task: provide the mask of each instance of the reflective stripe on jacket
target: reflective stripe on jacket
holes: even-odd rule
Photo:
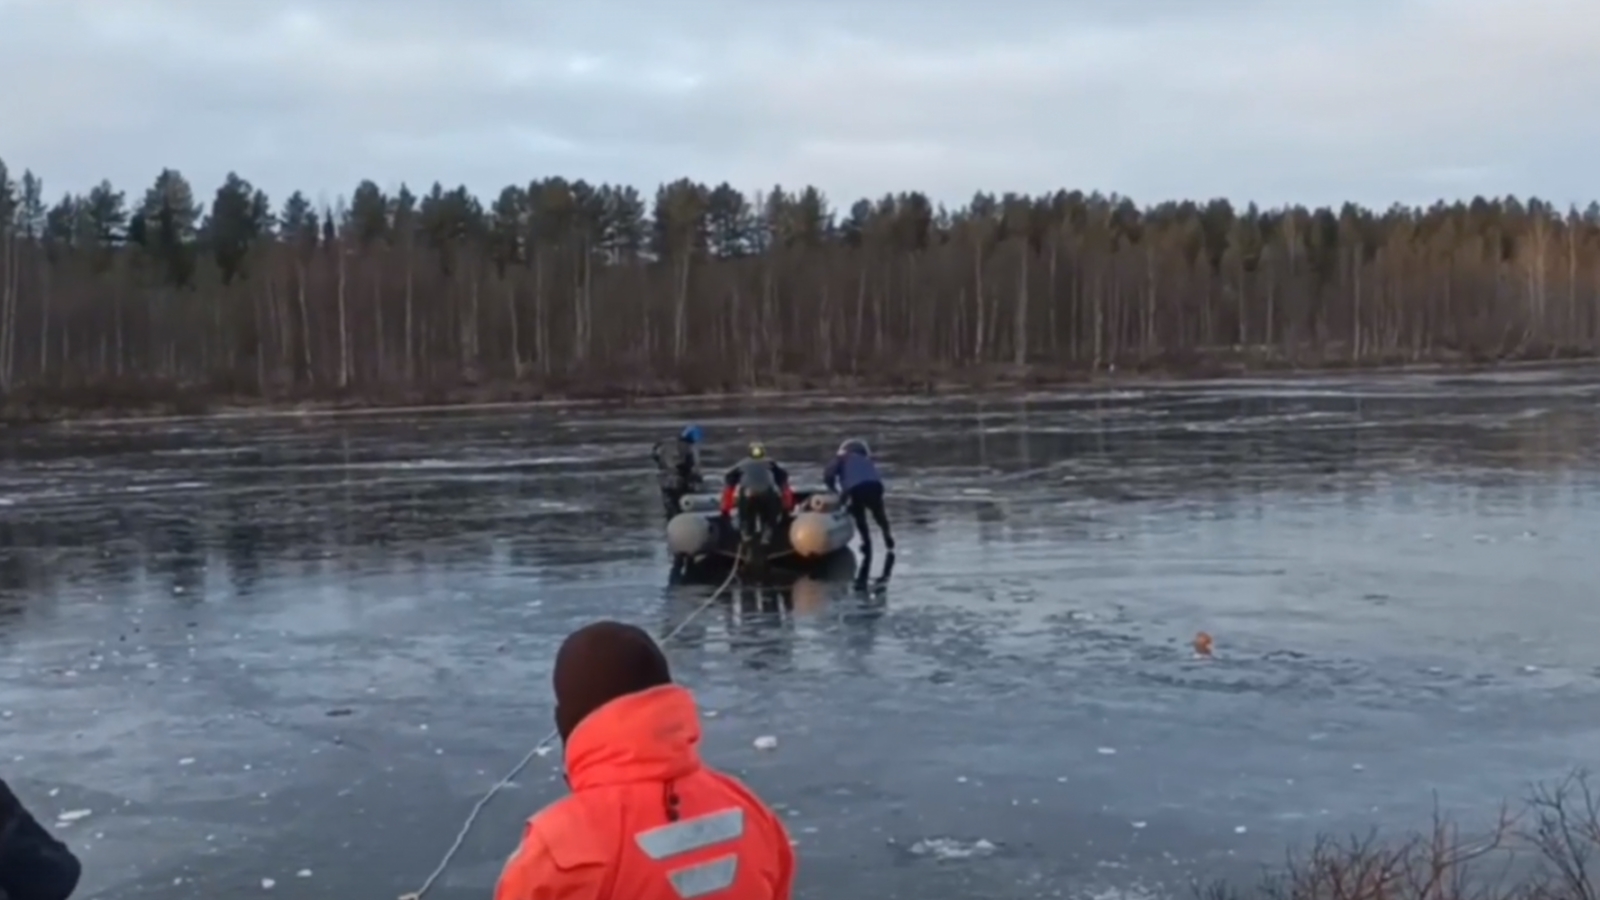
[[[521,845],[506,865],[494,896],[501,900],[791,900],[795,863],[788,835],[778,818],[739,781],[706,767],[699,758],[700,727],[694,700],[686,689],[672,684],[619,698],[587,717],[573,733],[565,751],[571,794],[544,809],[527,822]]]

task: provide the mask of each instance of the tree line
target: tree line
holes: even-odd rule
[[[51,200],[40,177],[0,166],[0,392],[80,390],[94,386],[183,385],[231,396],[396,395],[475,386],[553,393],[789,387],[841,382],[901,386],[1020,373],[1057,377],[1121,368],[1191,370],[1217,364],[1292,367],[1592,354],[1600,337],[1600,205],[1562,211],[1540,200],[1476,199],[1424,207],[1238,208],[1224,199],[1139,206],[1126,197],[1064,190],[1040,196],[980,194],[952,209],[912,191],[835,208],[818,188],[752,193],[679,179],[646,195],[636,188],[555,177],[506,187],[487,204],[464,187],[387,190],[369,179],[329,205],[296,192],[277,203],[243,177],[231,175],[204,201],[180,172],[164,169],[144,191],[130,194],[107,182]]]

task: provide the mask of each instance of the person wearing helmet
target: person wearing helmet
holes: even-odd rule
[[[870,447],[864,439],[852,438],[841,443],[834,459],[824,470],[823,479],[827,488],[840,494],[853,517],[865,552],[871,552],[872,546],[867,517],[869,513],[881,532],[886,548],[892,552],[895,546],[884,504],[885,490],[881,475],[872,457]]]
[[[759,536],[762,545],[769,541],[785,514],[793,505],[793,495],[787,470],[768,457],[765,447],[759,442],[752,442],[747,457],[728,470],[725,476],[721,507],[724,520],[733,512],[738,511],[741,541],[748,546]]]
[[[666,514],[669,519],[680,511],[680,505],[683,497],[691,492],[704,489],[704,477],[701,469],[700,446],[703,442],[703,433],[698,425],[691,424],[684,427],[670,447],[665,447],[666,442],[657,442],[652,448],[652,457],[657,467],[661,494]]]

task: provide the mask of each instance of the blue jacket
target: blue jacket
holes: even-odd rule
[[[848,492],[858,486],[873,483],[881,483],[882,479],[878,469],[872,458],[863,454],[852,452],[839,455],[828,465],[823,474],[824,481],[829,490]]]

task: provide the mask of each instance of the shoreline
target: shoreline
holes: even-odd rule
[[[1430,826],[1392,831],[1376,826],[1363,833],[1342,835],[1320,832],[1306,844],[1290,844],[1282,862],[1264,867],[1257,881],[1240,880],[1223,876],[1190,882],[1190,900],[1582,900],[1596,896],[1597,888],[1589,861],[1600,846],[1600,796],[1589,774],[1580,768],[1557,780],[1533,783],[1521,799],[1504,801],[1493,821],[1484,827],[1469,829],[1435,803]]]
[[[1379,375],[1446,374],[1472,375],[1500,371],[1556,371],[1600,364],[1600,356],[1561,356],[1550,358],[1477,361],[1447,359],[1366,365],[1335,364],[1292,367],[1240,364],[1191,370],[1159,368],[1094,373],[1050,367],[997,366],[911,377],[897,373],[875,378],[793,379],[792,385],[695,391],[668,380],[555,389],[524,381],[412,388],[385,386],[334,393],[309,391],[262,396],[210,391],[206,386],[131,380],[65,388],[22,387],[0,403],[0,428],[290,418],[322,418],[593,407],[625,408],[644,403],[728,402],[832,396],[865,390],[882,397],[931,396],[978,396],[1022,393],[1091,391],[1133,386],[1170,386],[1263,379],[1356,378]]]

